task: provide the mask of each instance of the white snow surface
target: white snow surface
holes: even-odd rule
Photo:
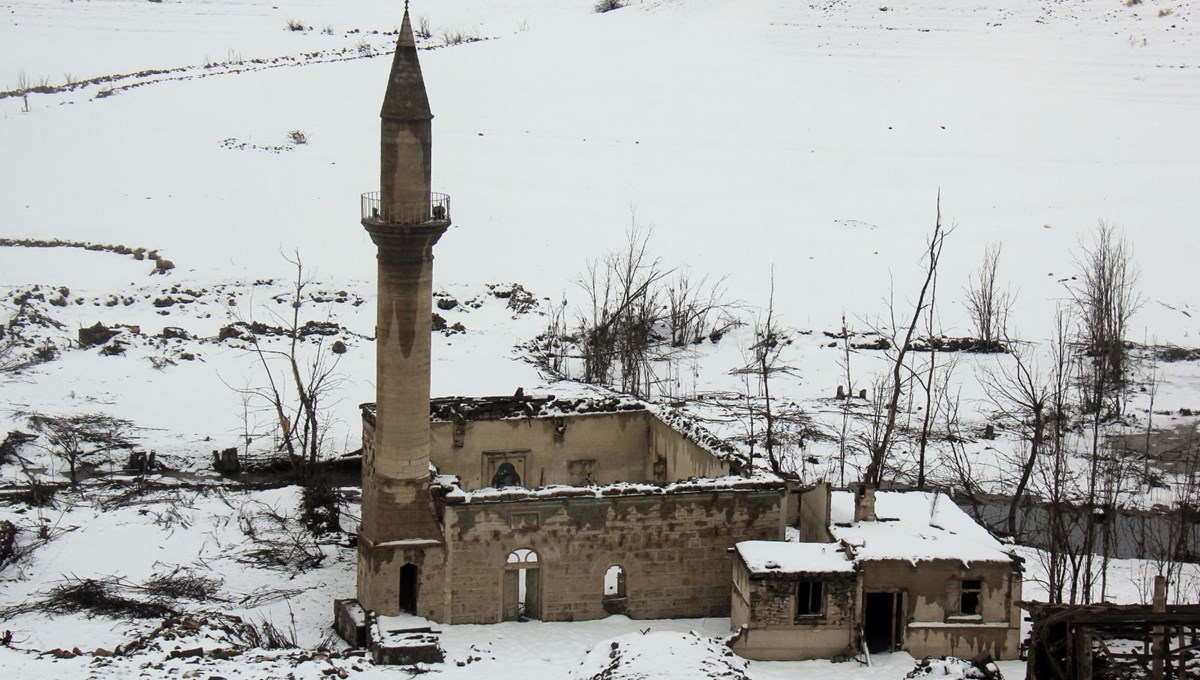
[[[840,573],[854,572],[856,566],[846,553],[845,547],[838,543],[802,543],[778,541],[741,541],[735,547],[751,574],[773,574]]]
[[[733,654],[720,640],[695,634],[683,634],[664,632],[653,632],[645,634],[631,633],[596,645],[571,676],[572,680],[637,680],[645,678],[661,678],[665,680],[697,680],[705,678],[727,678],[731,680],[746,679],[747,661]]]
[[[831,494],[831,531],[836,539],[851,547],[857,560],[905,560],[917,565],[920,561],[957,560],[969,566],[973,562],[1012,562],[1012,555],[987,531],[943,494],[913,491],[901,492],[876,491],[876,521],[854,521],[854,494],[838,490]]]

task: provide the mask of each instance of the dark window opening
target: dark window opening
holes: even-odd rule
[[[496,472],[492,479],[491,486],[495,488],[501,488],[515,486],[521,486],[521,479],[513,464],[508,462],[504,462],[498,467]]]
[[[966,615],[976,615],[980,613],[980,598],[982,587],[982,581],[978,579],[962,580],[962,589],[960,601],[960,613]]]
[[[802,581],[797,584],[796,617],[805,617],[818,616],[823,613],[823,583],[819,581]]]

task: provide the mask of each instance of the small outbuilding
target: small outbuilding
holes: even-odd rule
[[[828,507],[828,527],[801,527],[798,535],[829,542],[749,541],[736,545],[731,612],[734,651],[751,659],[786,660],[849,656],[865,650],[874,653],[904,650],[917,657],[950,655],[965,658],[1009,659],[1018,657],[1020,638],[1021,561],[944,495],[921,492],[831,492],[823,484],[801,496],[800,506]]]

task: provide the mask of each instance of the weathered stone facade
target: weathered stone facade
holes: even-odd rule
[[[855,574],[800,574],[752,576],[743,561],[735,560],[733,575],[733,595],[731,623],[738,634],[732,646],[735,652],[747,658],[762,660],[786,660],[835,657],[846,654],[855,644],[854,629],[857,624],[858,590]],[[812,616],[797,616],[798,583],[802,581],[818,581],[823,586],[824,605],[820,614]]]
[[[542,620],[553,621],[589,620],[608,616],[616,605],[631,618],[655,618],[728,616],[730,604],[730,547],[739,540],[780,539],[784,531],[781,489],[728,489],[647,495],[555,498],[513,501],[446,504],[444,518],[447,536],[450,618],[451,623],[489,623],[503,620],[505,591],[502,581],[507,555],[523,547],[538,554]],[[604,598],[604,575],[613,565],[623,568],[625,575],[623,603]]]
[[[727,475],[736,464],[718,457],[665,424],[657,415],[644,409],[459,422],[434,421],[431,428],[431,459],[441,473],[460,475],[459,489],[489,488],[493,457],[504,456],[519,470],[523,487],[540,488],[556,485],[575,487],[524,492],[517,489],[471,496],[434,494],[435,511],[444,529],[444,546],[405,541],[361,546],[360,570],[370,570],[370,580],[389,585],[376,594],[379,601],[398,601],[401,568],[408,562],[417,566],[420,577],[416,614],[444,623],[489,623],[511,618],[514,607],[506,587],[507,559],[514,550],[527,549],[537,553],[536,587],[540,595],[539,610],[525,615],[546,620],[589,620],[620,612],[635,618],[727,616],[730,608],[730,547],[740,540],[781,540],[786,522],[784,483],[775,480],[716,483],[704,480]],[[624,594],[620,597],[604,597],[604,573],[613,565],[624,570]],[[371,458],[374,445],[371,408],[364,408],[364,458]],[[588,480],[579,476],[580,460],[590,461]],[[673,486],[660,485],[680,478],[700,480]]]

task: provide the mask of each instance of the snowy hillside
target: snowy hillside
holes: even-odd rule
[[[592,0],[461,0],[413,3],[433,113],[434,189],[452,195],[454,224],[436,248],[435,283],[447,328],[434,333],[433,394],[583,393],[602,390],[540,366],[530,347],[565,298],[567,326],[576,326],[586,298],[578,283],[590,262],[623,248],[631,225],[650,228],[650,250],[669,269],[725,282],[726,300],[744,323],[762,315],[774,284],[774,312],[789,341],[771,397],[804,426],[789,454],[805,478],[838,480],[839,384],[876,395],[886,353],[854,348],[848,382],[841,342],[843,316],[855,341],[868,345],[911,313],[938,204],[949,228],[938,278],[936,334],[971,336],[965,291],[989,244],[1003,244],[998,276],[1016,295],[1008,329],[1035,353],[1051,336],[1055,306],[1070,300],[1082,247],[1101,220],[1120,228],[1132,246],[1143,303],[1129,323],[1128,341],[1200,348],[1200,297],[1187,279],[1200,255],[1194,224],[1200,211],[1200,44],[1191,0],[1020,0],[968,4],[939,0],[891,4],[824,0],[648,0],[599,15]],[[301,356],[337,358],[323,453],[337,455],[360,448],[358,404],[374,399],[375,248],[358,222],[359,193],[378,189],[378,108],[403,4],[393,0],[0,0],[0,433],[30,429],[30,414],[104,414],[132,422],[135,443],[173,471],[162,482],[194,484],[109,513],[105,480],[58,510],[0,506],[0,515],[31,532],[50,522],[54,541],[1,573],[0,607],[12,607],[72,578],[122,577],[126,588],[181,565],[224,577],[219,606],[174,602],[186,612],[214,609],[291,626],[306,649],[325,638],[329,601],[353,589],[353,550],[335,541],[318,546],[323,564],[279,588],[307,591],[289,613],[284,599],[231,605],[279,576],[239,563],[238,509],[296,502],[291,490],[219,490],[209,470],[214,449],[271,450],[278,418],[247,394],[267,379],[240,324],[288,325],[297,254],[310,278],[300,320],[317,324],[301,344]],[[743,373],[753,329],[743,324],[663,361],[652,397],[674,402],[723,436],[745,439],[753,425],[739,409],[758,389]],[[1012,493],[1011,458],[1024,446],[1016,429],[980,437],[997,409],[980,377],[1007,357],[959,353],[951,380],[980,491]],[[112,648],[156,627],[73,613],[0,622],[22,650]],[[1153,426],[1189,428],[1200,411],[1200,363],[1184,350],[1185,361],[1139,364],[1138,381],[1157,376]],[[568,676],[593,646],[645,626],[612,620],[571,627],[536,624],[552,642],[541,663],[519,668]],[[90,656],[59,660],[0,648],[0,665],[23,677],[83,676],[102,664]],[[463,659],[491,639],[494,658],[513,664],[519,656],[495,636],[525,637],[515,626],[447,630],[448,658]],[[28,464],[0,464],[3,483],[66,482],[64,462],[31,443],[20,450]],[[1171,504],[1190,469],[1162,463],[1155,479],[1122,498],[1129,505]],[[939,485],[962,486],[949,444],[933,445],[930,477]],[[1126,432],[1146,429],[1151,396],[1135,387],[1128,396]],[[653,623],[653,629],[723,634],[727,621]],[[447,668],[450,677],[498,677],[494,664]],[[99,323],[117,333],[94,344],[81,343],[79,331]],[[102,475],[126,462],[122,449],[95,457]],[[750,663],[752,678],[783,677],[778,665]],[[260,667],[272,678],[295,661],[272,657]],[[860,431],[871,417],[866,399],[852,410]],[[866,464],[860,449],[850,455],[848,480]],[[190,517],[166,517],[183,492]],[[829,664],[782,665],[821,676]],[[871,677],[898,677],[912,668],[902,663]],[[285,349],[285,339],[268,331],[265,346]],[[512,296],[530,295],[536,306],[511,305]],[[236,645],[227,630],[212,645]],[[324,672],[308,661],[297,674]]]

